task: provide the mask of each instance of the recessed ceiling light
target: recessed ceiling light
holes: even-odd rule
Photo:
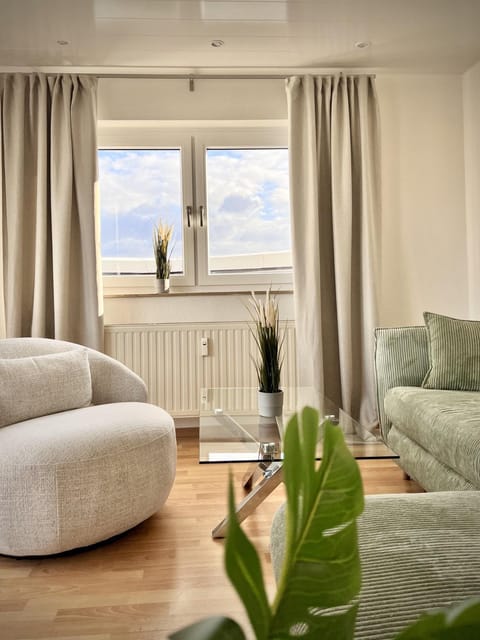
[[[69,44],[69,41],[61,39],[59,39],[58,41],[57,39],[57,44],[62,45],[60,46],[65,46]]]
[[[355,43],[355,47],[361,49],[367,48],[371,46],[371,42],[369,41],[359,41]]]
[[[211,46],[217,48],[221,47],[224,45],[224,41],[220,39],[215,40],[211,41]]]

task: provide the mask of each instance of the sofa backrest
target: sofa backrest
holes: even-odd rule
[[[380,328],[375,329],[375,344],[374,357],[377,407],[382,435],[386,438],[391,425],[385,415],[384,406],[384,397],[389,389],[398,386],[420,386],[429,368],[429,360],[427,331],[425,326],[413,326],[411,327]]]
[[[45,338],[24,338],[9,338],[0,340],[0,358],[4,359],[46,355],[80,349],[87,351],[91,374],[92,384],[92,404],[103,404],[126,401],[133,402],[147,402],[147,390],[144,382],[141,378],[122,363],[98,351],[70,342]]]

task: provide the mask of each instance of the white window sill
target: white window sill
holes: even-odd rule
[[[143,297],[160,297],[192,296],[210,294],[229,294],[248,293],[252,291],[265,292],[270,286],[274,292],[293,292],[292,274],[284,274],[279,282],[279,274],[275,274],[275,278],[272,277],[272,281],[267,283],[252,282],[199,285],[192,286],[175,284],[175,277],[170,278],[170,290],[166,293],[157,293],[155,285],[155,279],[153,275],[133,276],[103,276],[103,292],[104,298]]]
[[[230,294],[235,295],[239,293],[249,294],[253,291],[263,293],[268,287],[265,286],[253,285],[249,287],[240,285],[227,287],[213,285],[202,287],[171,287],[169,291],[165,293],[159,293],[155,291],[128,290],[119,289],[115,290],[109,289],[104,289],[103,298],[134,298],[157,297],[176,297],[206,295],[226,295]],[[285,284],[283,285],[276,285],[271,288],[276,293],[293,293],[293,288],[292,284]]]

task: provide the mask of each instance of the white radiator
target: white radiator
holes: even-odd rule
[[[251,331],[246,323],[226,323],[190,324],[111,325],[105,327],[105,352],[122,362],[142,377],[147,384],[150,402],[157,404],[176,416],[193,416],[199,414],[201,389],[216,387],[257,387],[255,370],[252,359],[257,350]],[[294,387],[296,383],[296,365],[294,323],[288,323],[285,329],[282,387]],[[208,338],[208,356],[201,356],[201,338]]]

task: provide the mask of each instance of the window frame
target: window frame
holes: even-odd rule
[[[250,291],[254,287],[266,287],[272,285],[278,290],[292,291],[293,276],[292,269],[280,272],[208,274],[208,212],[206,208],[205,154],[206,148],[288,148],[287,121],[225,121],[221,122],[203,121],[111,121],[99,120],[97,134],[99,149],[180,149],[182,173],[182,214],[184,250],[184,276],[172,275],[170,279],[170,293],[165,295],[210,292]],[[155,294],[154,274],[142,275],[103,275],[104,294],[108,296]],[[206,214],[204,227],[200,223],[200,205],[205,207]],[[187,212],[187,207],[191,207],[190,227]]]
[[[193,201],[192,181],[186,177],[190,175],[192,163],[192,151],[191,136],[179,129],[173,131],[165,130],[165,127],[150,123],[144,126],[140,123],[100,122],[97,133],[98,141],[98,149],[146,149],[179,149],[181,154],[182,188],[182,223],[183,243],[184,275],[172,275],[171,280],[172,286],[194,286],[195,278],[194,247],[194,232],[192,223],[188,224],[186,204]],[[104,292],[108,294],[139,293],[153,293],[155,283],[153,274],[129,275],[103,275]]]
[[[264,149],[287,148],[287,131],[279,128],[264,127],[255,129],[246,127],[217,130],[211,129],[196,134],[194,144],[195,166],[197,173],[195,184],[195,192],[197,207],[203,206],[205,224],[201,227],[199,216],[196,217],[197,223],[197,248],[198,252],[197,269],[197,281],[200,286],[218,285],[223,286],[239,285],[249,287],[257,285],[283,284],[288,285],[292,283],[292,269],[276,272],[249,272],[221,274],[210,274],[208,270],[208,222],[209,214],[207,205],[206,152],[208,148],[223,149]]]

